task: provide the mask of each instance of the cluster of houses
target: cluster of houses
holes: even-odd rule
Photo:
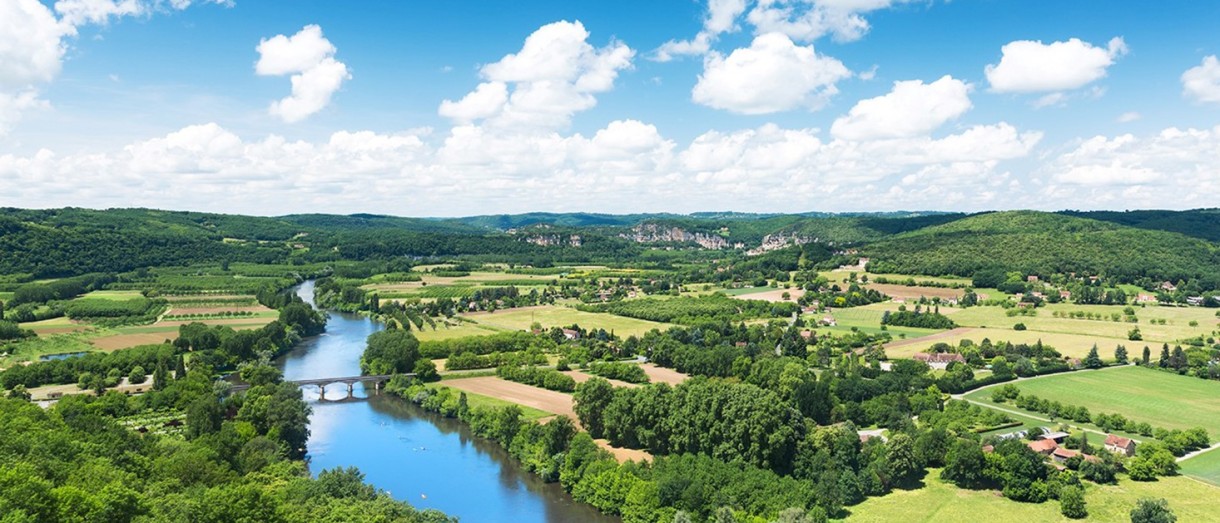
[[[1053,431],[1042,427],[1042,433],[1036,436],[1035,440],[1028,443],[1030,449],[1050,459],[1056,467],[1063,468],[1068,459],[1079,456],[1086,461],[1098,461],[1100,458],[1061,446],[1063,441],[1070,436],[1067,432]],[[1108,434],[1103,444],[1106,451],[1122,456],[1129,457],[1134,456],[1137,443],[1132,439],[1110,434]],[[1026,430],[1001,435],[1000,439],[1027,438]],[[984,446],[984,451],[994,450]]]

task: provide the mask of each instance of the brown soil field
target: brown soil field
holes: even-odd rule
[[[99,349],[108,351],[122,349],[141,345],[162,343],[167,339],[175,339],[177,336],[177,332],[164,332],[162,333],[143,333],[125,334],[101,337],[89,340],[90,343]]]
[[[578,384],[583,383],[596,376],[585,372],[574,370],[562,371],[562,372],[572,377]],[[623,381],[611,379],[606,379],[615,387],[632,387],[630,388],[638,387],[639,385]]]
[[[573,409],[573,399],[571,395],[513,382],[490,376],[445,380],[444,385],[460,390],[492,397],[538,409],[544,411],[567,416],[576,421],[577,419]]]
[[[672,385],[676,385],[688,379],[689,376],[672,369],[659,367],[652,363],[640,365],[653,383],[666,383]]]
[[[949,338],[971,332],[975,328],[962,327],[957,328],[926,336],[895,341],[885,344],[883,348],[888,349],[895,348],[920,343],[925,343],[941,339]]]
[[[746,300],[758,300],[772,302],[794,302],[805,294],[805,290],[796,288],[786,289],[781,288],[762,292],[733,296],[734,298]],[[790,300],[784,300],[782,296],[786,292],[790,294]]]

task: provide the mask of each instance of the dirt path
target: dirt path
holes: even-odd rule
[[[965,334],[977,330],[974,328],[964,327],[957,328],[931,335],[890,342],[884,345],[885,349],[897,348],[918,343],[927,343],[925,342],[949,338],[956,336]]]
[[[598,446],[610,452],[619,462],[634,461],[636,462],[651,461],[653,456],[648,452],[644,450],[622,448],[612,446],[608,440],[602,439],[596,439],[595,442]]]
[[[1176,462],[1181,462],[1207,452],[1211,451],[1215,449],[1220,448],[1220,441],[1208,447],[1191,452],[1188,453],[1180,457],[1176,458]]]

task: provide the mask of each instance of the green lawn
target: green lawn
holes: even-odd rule
[[[975,491],[959,489],[938,479],[939,470],[932,469],[923,488],[907,491],[896,491],[881,497],[871,498],[860,504],[849,508],[848,522],[960,522],[983,521],[990,523],[1073,522],[1061,515],[1058,502],[1052,501],[1039,504],[1021,503],[1009,500],[992,491]],[[1168,477],[1155,482],[1141,483],[1123,479],[1116,485],[1099,486],[1088,482],[1086,501],[1090,521],[1129,521],[1129,513],[1140,497],[1165,497],[1180,522],[1203,522],[1220,521],[1220,511],[1216,510],[1220,489],[1185,477]]]
[[[1220,449],[1206,452],[1181,462],[1181,473],[1205,481],[1214,485],[1220,486]]]
[[[1132,366],[1100,371],[1079,371],[1015,382],[1022,392],[1067,404],[1085,406],[1092,413],[1118,413],[1130,419],[1169,429],[1188,429],[1194,427],[1203,427],[1213,436],[1220,435],[1220,383],[1139,367]],[[970,400],[989,401],[991,390],[984,389],[967,395]]]

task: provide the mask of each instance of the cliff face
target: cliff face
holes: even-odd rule
[[[746,254],[751,256],[758,255],[771,251],[781,249],[793,245],[801,245],[816,241],[816,239],[813,239],[793,233],[774,233],[765,236],[759,246],[753,249],[749,250]]]
[[[663,225],[654,223],[643,223],[633,227],[630,233],[621,233],[620,237],[640,243],[656,243],[661,242],[684,243],[695,243],[706,249],[724,249],[730,246],[727,240],[718,235],[699,232],[690,232],[680,227]]]
[[[583,241],[581,235],[543,234],[535,234],[524,237],[524,241],[533,244],[546,247],[553,246],[560,246],[581,247]]]

